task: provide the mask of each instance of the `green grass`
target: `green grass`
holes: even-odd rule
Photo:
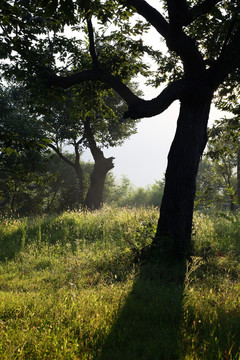
[[[142,264],[136,261],[141,248],[150,243],[155,231],[159,212],[154,209],[122,209],[106,207],[93,213],[70,212],[57,216],[29,219],[1,219],[0,232],[0,358],[9,360],[16,359],[74,359],[103,360],[214,359],[240,359],[240,217],[223,214],[205,215],[196,213],[194,217],[194,253],[191,261],[186,264],[175,262],[160,256]]]

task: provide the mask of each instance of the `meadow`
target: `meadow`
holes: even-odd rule
[[[125,208],[105,207],[96,212],[66,212],[60,215],[18,219],[1,217],[0,224],[0,359],[11,360],[15,359],[90,360],[129,360],[210,359],[240,360],[240,215],[221,213],[204,214],[196,212],[194,217],[192,257],[185,263],[161,256],[151,256],[143,261],[139,256],[142,248],[151,244],[157,224],[158,210],[142,208],[135,209]]]

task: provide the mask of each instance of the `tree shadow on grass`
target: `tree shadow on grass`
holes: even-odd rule
[[[179,358],[181,335],[182,306],[185,272],[185,261],[180,261],[176,262],[169,260],[152,257],[146,263],[141,266],[139,275],[135,281],[133,288],[124,305],[102,349],[101,355],[96,359],[101,360],[167,360]]]

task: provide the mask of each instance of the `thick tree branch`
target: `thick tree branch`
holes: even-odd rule
[[[199,17],[210,12],[217,4],[223,1],[224,0],[206,0],[199,4],[191,8],[188,6],[186,0],[167,0],[169,17],[170,19],[170,24],[173,24],[177,26],[186,26],[190,24],[196,20]]]
[[[76,142],[77,146],[78,146],[84,141],[85,137],[84,136],[82,137]],[[75,145],[75,144],[74,143],[74,145]]]
[[[217,4],[223,1],[224,0],[206,0],[204,1],[198,5],[194,6],[190,11],[189,16],[189,20],[183,25],[188,25],[194,21],[199,17],[210,12]]]
[[[168,12],[169,16],[170,24],[171,25],[176,28],[182,27],[185,23],[187,23],[191,20],[190,9],[186,2],[186,0],[167,0]]]
[[[75,167],[79,166],[80,159],[79,146],[78,142],[74,141],[75,157]]]
[[[94,137],[90,124],[90,120],[88,119],[87,118],[85,122],[84,120],[84,126],[85,138],[87,139],[91,153],[93,157],[95,162],[96,162],[100,159],[103,159],[104,157],[103,153],[98,147],[94,138]]]
[[[151,117],[161,113],[169,107],[175,100],[180,99],[186,93],[188,81],[184,80],[180,80],[170,84],[155,98],[151,100],[144,100],[133,94],[131,90],[117,78],[102,71],[98,70],[88,70],[65,77],[54,75],[48,76],[49,85],[53,85],[65,88],[68,88],[74,85],[90,80],[98,80],[108,84],[111,87],[125,100],[129,108],[123,117],[135,119],[146,117]]]
[[[230,21],[227,33],[225,37],[225,38],[220,55],[220,56],[225,53],[226,49],[226,47],[230,44],[232,35],[233,35],[234,31],[237,27],[237,22],[238,20],[236,15],[234,14],[231,21]]]
[[[70,88],[70,87],[83,82],[92,80],[95,81],[99,81],[103,82],[116,90],[117,93],[126,101],[128,105],[131,105],[138,102],[139,98],[123,83],[117,78],[99,69],[93,70],[88,70],[73,74],[65,77],[56,75],[50,74],[45,75],[48,81],[48,86],[58,86],[64,88]]]
[[[170,84],[155,98],[151,100],[141,100],[136,104],[129,106],[128,111],[124,115],[125,118],[129,118],[136,119],[146,117],[151,117],[159,114],[165,111],[174,101],[182,98],[185,94],[187,90],[187,82],[184,80],[180,80]]]
[[[168,23],[165,19],[160,13],[160,12],[150,5],[144,0],[127,0],[127,4],[134,7],[140,15],[142,15],[164,38],[168,38],[170,29]]]
[[[95,48],[94,37],[94,33],[92,23],[90,15],[87,19],[88,32],[89,36],[89,48],[90,54],[92,58],[94,68],[98,68],[99,67],[99,63],[96,52]]]
[[[170,22],[170,24],[166,21],[164,17],[154,8],[148,4],[145,0],[127,0],[127,3],[135,8],[139,14],[143,16],[165,39],[169,50],[174,51],[181,59],[183,63],[185,71],[186,76],[197,76],[205,69],[205,65],[201,54],[198,50],[194,40],[187,36],[181,29],[181,27],[177,27]],[[187,10],[185,5],[183,10],[183,0],[182,1],[182,9],[186,14]],[[172,4],[170,14],[173,10],[174,5],[171,0],[168,2]]]
[[[58,156],[66,163],[72,167],[75,168],[75,167],[74,163],[70,161],[67,157],[63,155],[59,149],[55,146],[53,144],[49,143],[48,146],[57,153]]]

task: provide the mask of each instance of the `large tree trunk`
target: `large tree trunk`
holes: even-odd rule
[[[114,167],[113,162],[113,157],[107,158],[104,157],[100,149],[99,152],[99,156],[96,158],[95,156],[95,161],[94,168],[91,174],[90,181],[90,187],[87,194],[85,203],[87,208],[91,210],[93,210],[97,209],[101,207],[103,202],[103,195],[104,185],[107,173]]]
[[[160,212],[160,216],[155,239],[153,245],[162,249],[167,250],[176,255],[184,256],[190,252],[193,210],[195,193],[195,183],[200,159],[207,141],[207,124],[209,115],[211,100],[211,96],[201,101],[197,100],[186,99],[181,102],[180,112],[178,120],[176,133],[168,157],[168,164],[166,172],[166,182]]]

